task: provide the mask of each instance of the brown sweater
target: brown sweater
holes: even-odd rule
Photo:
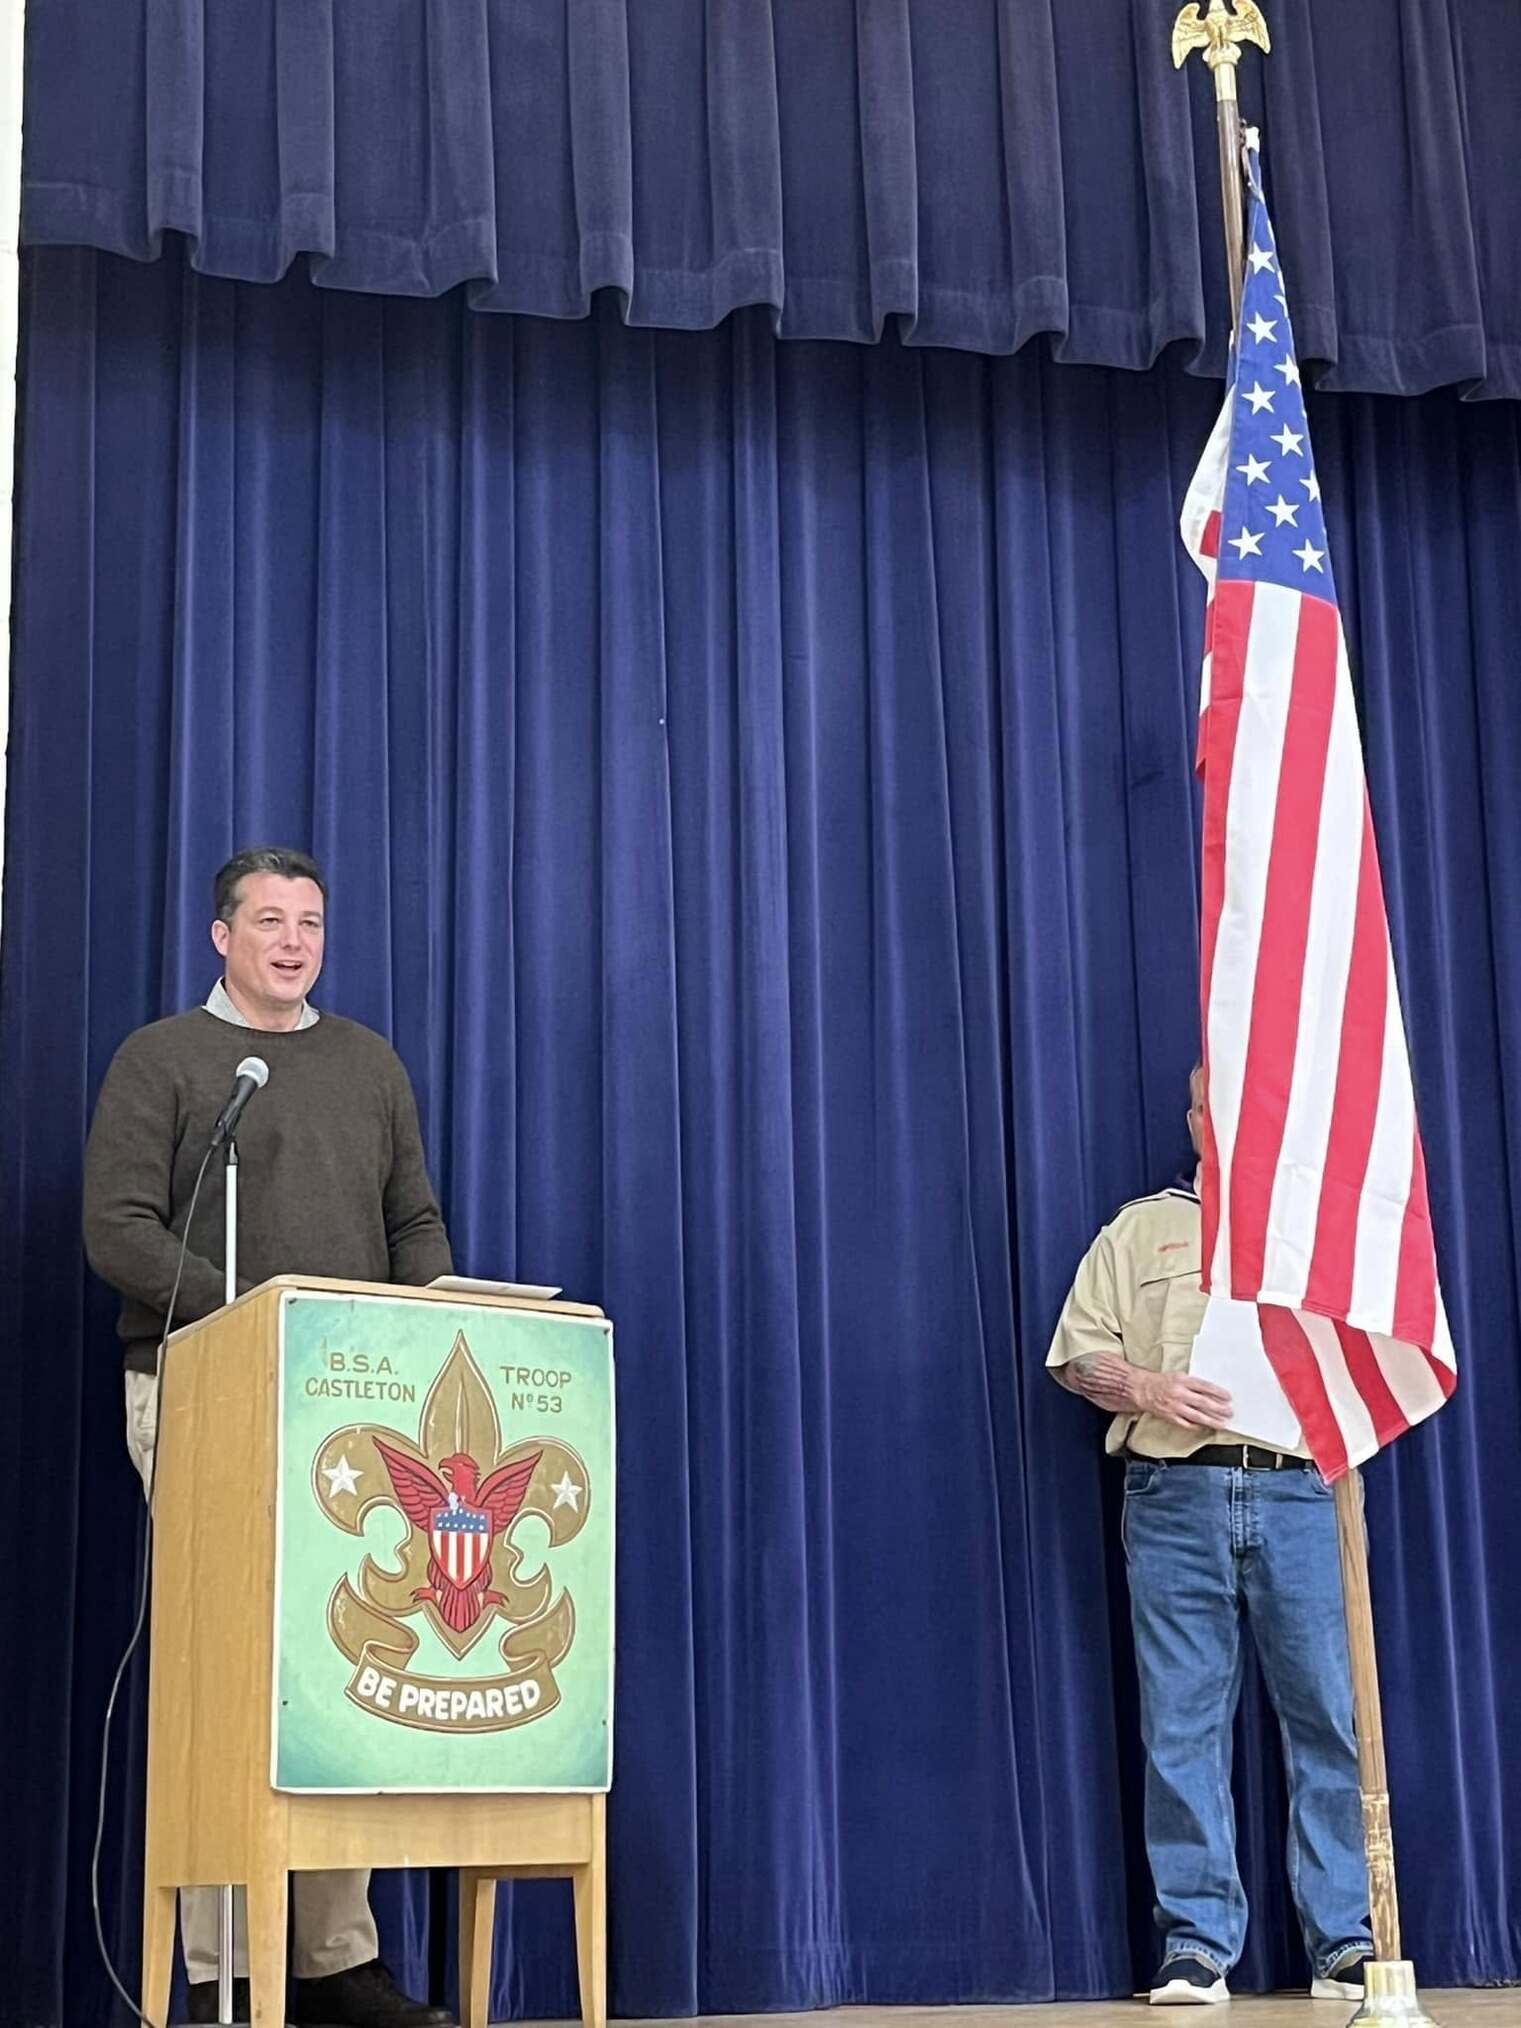
[[[152,1372],[196,1171],[243,1057],[257,1054],[269,1065],[269,1084],[252,1097],[239,1123],[238,1280],[240,1291],[284,1272],[420,1285],[453,1269],[448,1239],[429,1183],[411,1086],[398,1056],[377,1033],[328,1013],[305,1031],[273,1032],[234,1026],[199,1008],[138,1029],[121,1045],[107,1073],[95,1111],[85,1159],[83,1229],[89,1263],[123,1298],[119,1327],[129,1369]],[[206,1167],[174,1313],[176,1326],[207,1316],[224,1301],[224,1165],[220,1150]]]

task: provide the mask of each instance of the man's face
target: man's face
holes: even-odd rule
[[[232,919],[212,923],[212,941],[223,959],[228,992],[243,1013],[270,1016],[272,1026],[295,1017],[321,970],[324,945],[324,910],[321,890],[312,879],[290,879],[271,873],[254,873],[243,878]]]
[[[1190,1103],[1187,1116],[1190,1138],[1196,1156],[1203,1158],[1203,1140],[1204,1074],[1201,1066],[1196,1066],[1191,1074],[1189,1087]]]

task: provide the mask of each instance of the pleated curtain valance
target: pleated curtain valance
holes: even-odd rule
[[[741,305],[771,305],[780,335],[874,341],[892,321],[910,343],[1005,354],[1046,333],[1059,359],[1143,368],[1174,344],[1200,372],[1221,370],[1224,304],[1210,83],[1197,61],[1181,79],[1170,62],[1170,0],[375,0],[39,0],[28,9],[23,234],[31,244],[82,244],[144,259],[178,232],[205,273],[268,282],[302,260],[324,287],[425,297],[463,285],[476,309],[579,318],[598,289],[618,290],[630,324],[706,329]],[[1274,54],[1242,63],[1242,102],[1261,125],[1300,349],[1326,385],[1406,394],[1453,382],[1486,396],[1521,395],[1521,202],[1512,160],[1521,69],[1521,8],[1442,0],[1267,0]]]

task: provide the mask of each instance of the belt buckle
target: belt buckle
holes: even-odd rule
[[[1280,1458],[1278,1453],[1244,1442],[1241,1445],[1241,1468],[1246,1471],[1265,1472],[1275,1471],[1279,1467]],[[1258,1450],[1266,1461],[1254,1463],[1252,1456],[1253,1450]]]

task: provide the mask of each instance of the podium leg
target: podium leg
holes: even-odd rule
[[[248,1960],[250,1980],[251,2028],[283,2028],[285,2018],[288,1912],[288,1874],[283,1870],[256,1865],[250,1869],[256,1875],[247,1883]]]
[[[593,1814],[590,1862],[573,1870],[573,1884],[579,1985],[584,2028],[606,2028],[607,2016],[606,1913],[606,1841],[605,1796],[592,1797]]]
[[[458,1922],[458,1973],[460,2028],[488,2028],[496,1893],[496,1876],[461,1867],[458,1878],[459,1899]]]
[[[176,1892],[173,1886],[151,1885],[144,1888],[142,1967],[140,2001],[143,2014],[160,2028],[166,2023],[169,2005],[176,1912]]]

